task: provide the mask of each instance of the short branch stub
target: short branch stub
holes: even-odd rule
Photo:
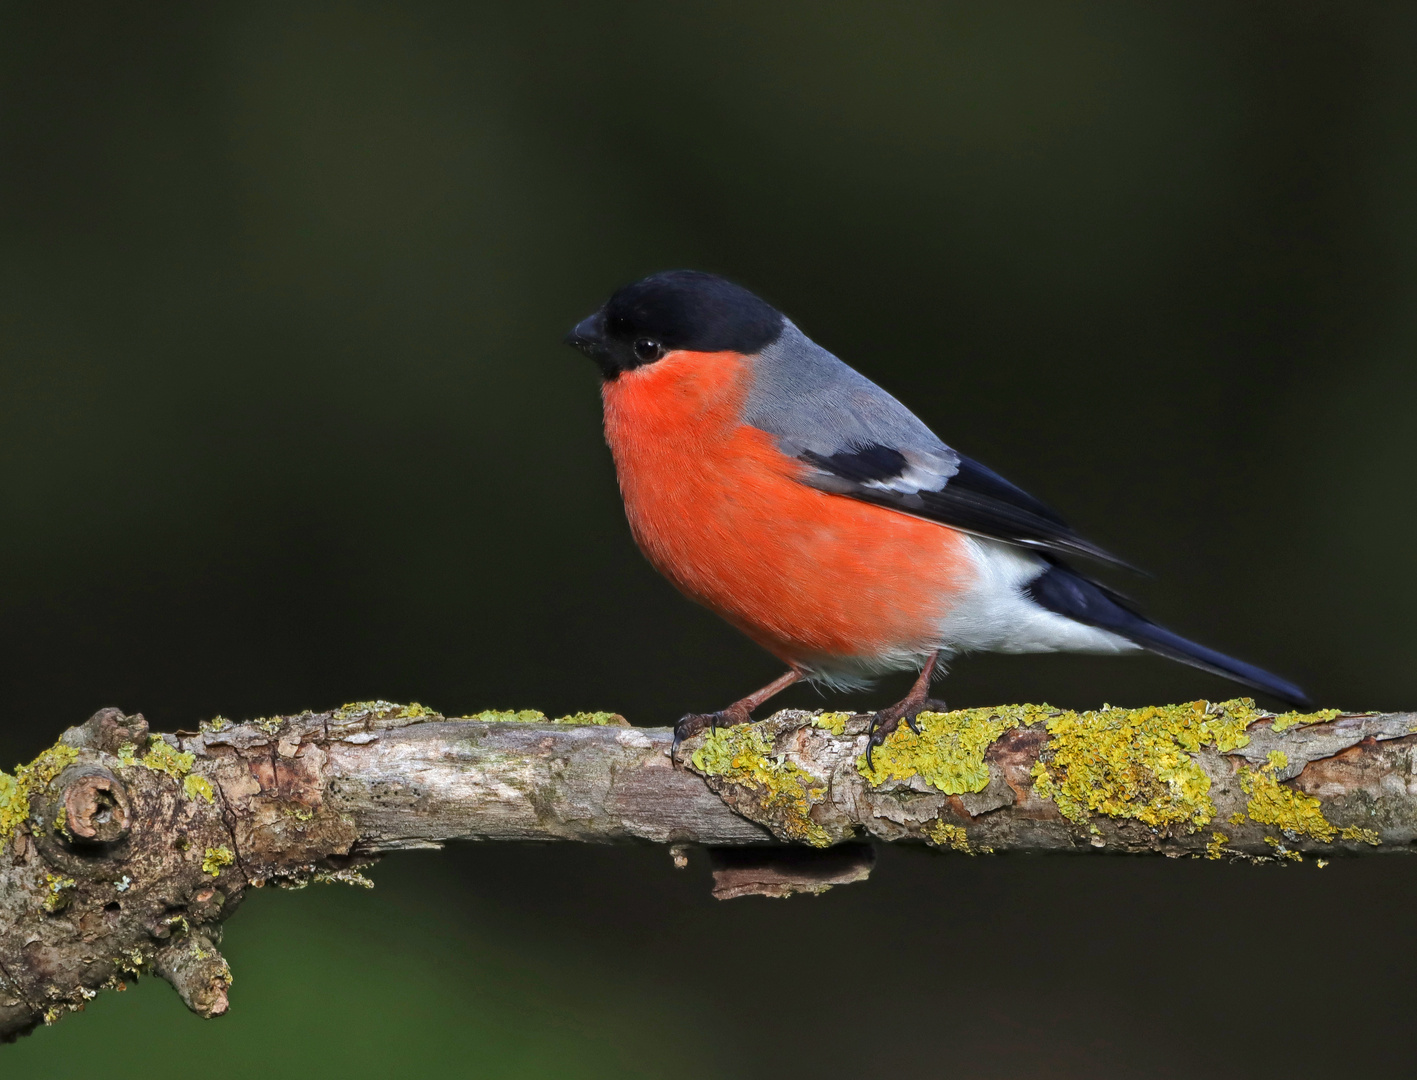
[[[65,828],[75,841],[96,844],[112,844],[127,836],[131,827],[131,812],[127,795],[123,785],[105,770],[92,770],[69,783],[63,790],[63,801]]]

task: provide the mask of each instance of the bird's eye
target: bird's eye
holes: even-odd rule
[[[653,339],[641,338],[634,341],[633,350],[637,358],[644,363],[649,363],[662,357],[665,351],[662,345]]]

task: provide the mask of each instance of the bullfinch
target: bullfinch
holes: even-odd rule
[[[717,613],[788,666],[782,677],[716,713],[685,715],[676,725],[674,745],[710,726],[745,723],[765,700],[803,679],[838,688],[860,688],[884,672],[919,671],[907,697],[873,715],[866,753],[927,706],[930,679],[953,656],[971,651],[1129,653],[1145,650],[1208,671],[1290,703],[1309,704],[1297,685],[1186,639],[1145,618],[1117,593],[1068,564],[1071,557],[1118,565],[1121,561],[1079,535],[1048,506],[946,444],[895,398],[806,336],[791,320],[748,290],[709,273],[675,269],[624,286],[565,339],[597,364],[603,377],[604,428],[633,536],[647,559],[683,593]]]

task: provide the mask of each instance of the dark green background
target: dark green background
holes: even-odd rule
[[[646,725],[723,703],[776,674],[775,663],[659,580],[632,548],[600,435],[596,373],[558,338],[623,281],[676,265],[716,270],[761,291],[816,338],[905,400],[947,440],[1063,510],[1086,534],[1157,575],[1118,582],[1167,623],[1301,682],[1326,706],[1417,707],[1417,495],[1417,22],[1410,7],[1333,4],[913,5],[874,3],[0,5],[0,762],[12,765],[103,704],[143,711],[158,729],[384,697],[461,711],[613,708]],[[0,1053],[40,1075],[675,1077],[936,1075],[970,1077],[1361,1075],[1408,1067],[1417,862],[1381,859],[1279,869],[1110,860],[979,860],[888,850],[871,882],[814,900],[711,902],[702,864],[675,874],[662,850],[482,847],[384,862],[377,890],[258,894],[228,926],[234,1013],[208,1025],[188,1016],[165,985],[147,982]],[[1076,707],[1230,695],[1225,683],[1159,660],[961,659],[942,692],[956,706],[1043,699]]]

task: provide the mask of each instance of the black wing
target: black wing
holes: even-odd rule
[[[961,455],[955,474],[930,482],[901,451],[881,444],[871,444],[826,455],[804,450],[799,457],[820,471],[820,477],[809,476],[807,482],[833,492],[944,524],[959,530],[1023,546],[1076,555],[1132,569],[1127,563],[1076,534],[1055,511],[987,468]]]

